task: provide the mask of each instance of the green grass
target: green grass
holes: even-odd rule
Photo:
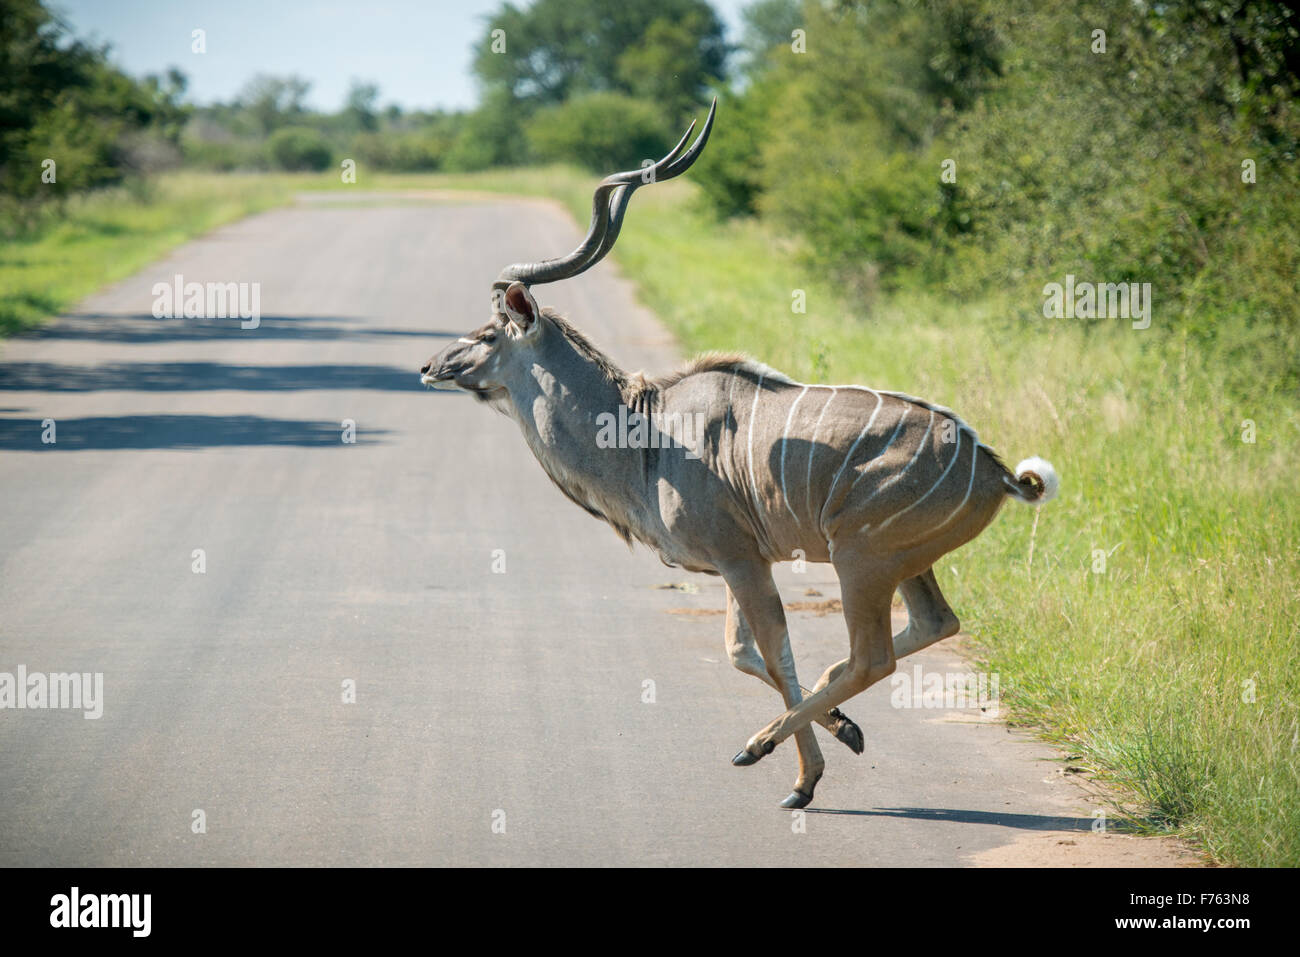
[[[1050,459],[1062,474],[1062,496],[1039,512],[1011,504],[983,536],[941,562],[936,573],[988,668],[1000,673],[1003,705],[1116,787],[1119,811],[1150,831],[1184,834],[1224,864],[1294,866],[1300,862],[1300,521],[1296,469],[1300,451],[1300,401],[1262,374],[1250,381],[1237,350],[1261,332],[1235,320],[1221,320],[1217,346],[1196,348],[1157,307],[1150,330],[1135,331],[1122,321],[1087,329],[1069,321],[1028,318],[1039,306],[994,289],[980,302],[954,302],[918,292],[867,305],[820,278],[800,249],[753,220],[718,224],[699,210],[691,184],[675,181],[638,192],[614,257],[688,351],[742,349],[798,378],[896,388],[952,406],[1011,462],[1035,453]],[[556,197],[585,224],[594,177],[563,168],[454,176],[375,176],[352,188],[328,178],[249,178],[183,177],[161,187],[159,200],[133,212],[87,209],[70,237],[45,236],[23,252],[8,247],[0,264],[0,303],[53,288],[61,303],[127,271],[203,228],[283,199],[285,186],[336,189],[461,189]],[[14,278],[13,262],[26,258],[73,275],[38,282]],[[89,223],[134,223],[111,241]],[[537,290],[544,304],[564,305],[563,287]],[[1275,348],[1300,355],[1300,343],[1279,334]],[[792,312],[794,290],[803,290],[807,313]],[[1242,441],[1244,420],[1254,422],[1255,442]],[[60,244],[77,252],[56,265]]]

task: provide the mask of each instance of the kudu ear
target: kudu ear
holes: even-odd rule
[[[523,283],[515,281],[510,283],[502,298],[502,302],[507,318],[521,329],[528,330],[540,315],[540,308],[528,289]]]

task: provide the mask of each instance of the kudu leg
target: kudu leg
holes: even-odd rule
[[[895,659],[900,659],[957,633],[961,625],[941,592],[931,568],[920,575],[904,581],[898,589],[908,610],[909,621],[904,630],[893,637]],[[810,693],[818,693],[843,671],[850,659],[846,658],[827,668]]]
[[[834,563],[842,585],[844,612],[850,635],[850,657],[827,670],[812,695],[793,707],[752,737],[732,762],[750,765],[768,754],[783,740],[806,730],[814,715],[836,707],[894,671],[896,659],[889,610],[895,585],[873,567],[868,556],[856,556],[846,548],[836,550]]]
[[[938,641],[956,634],[959,629],[959,621],[944,598],[931,568],[921,574],[903,582],[898,588],[908,610],[909,622],[907,628],[893,638],[895,657],[902,658]]]
[[[758,678],[776,690],[780,690],[763,657],[759,653],[753,634],[740,611],[734,595],[729,586],[726,590],[727,598],[725,644],[729,659],[737,670]],[[859,726],[836,708],[818,715],[814,720],[855,753],[860,755],[864,750],[864,736]],[[792,655],[787,631],[780,654],[782,658]],[[801,686],[800,690],[804,694],[812,693]]]
[[[721,569],[728,586],[729,640],[731,635],[730,619],[738,612],[752,635],[765,665],[764,670],[781,695],[788,709],[797,705],[802,699],[789,642],[783,605],[769,565],[756,561],[740,563]],[[824,770],[824,761],[810,723],[806,722],[796,735],[799,760],[799,771],[792,793],[781,803],[781,807],[800,808],[811,802],[815,788]]]

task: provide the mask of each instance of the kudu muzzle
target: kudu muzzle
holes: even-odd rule
[[[431,358],[421,368],[421,383],[432,388],[445,390],[458,388],[456,379],[470,367],[470,363],[466,361],[465,354],[470,345],[458,341],[451,344]]]

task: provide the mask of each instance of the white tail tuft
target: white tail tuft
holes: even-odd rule
[[[1036,505],[1040,505],[1054,498],[1059,490],[1059,477],[1052,465],[1042,458],[1036,456],[1019,462],[1014,471],[1017,484],[1011,491],[1021,500]]]

